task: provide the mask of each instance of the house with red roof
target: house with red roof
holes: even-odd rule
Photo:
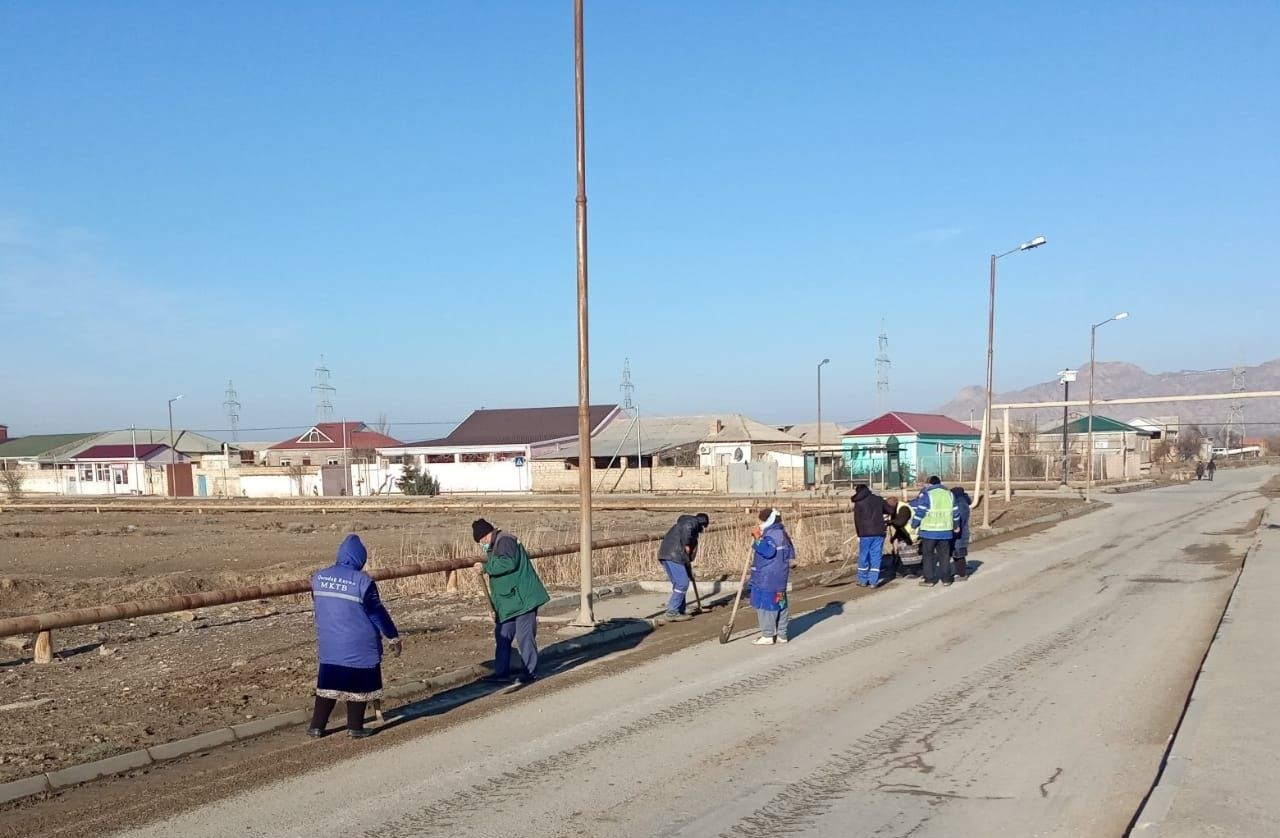
[[[311,427],[301,435],[284,440],[261,452],[266,461],[261,464],[271,466],[342,466],[360,458],[375,459],[378,449],[401,447],[402,442],[371,428],[365,422],[349,421],[345,422],[323,422]]]
[[[980,433],[968,425],[943,415],[894,411],[887,413],[845,432],[842,437],[843,458],[854,482],[864,482],[889,488],[912,487],[934,475],[942,477],[945,482],[960,483],[964,475],[976,474]]]

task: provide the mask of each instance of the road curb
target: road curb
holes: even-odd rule
[[[49,785],[54,789],[61,789],[93,780],[105,776],[122,773],[151,765],[154,761],[147,750],[138,750],[94,762],[73,766],[46,774]]]
[[[31,776],[0,785],[0,805],[38,795],[61,790],[107,776],[124,773],[151,765],[253,738],[271,732],[307,722],[310,714],[303,709],[278,714],[140,750],[136,750],[105,759]],[[436,692],[459,686],[491,673],[493,668],[484,664],[475,664],[428,678],[390,685],[383,691],[386,698],[398,699],[426,692]],[[555,652],[549,659],[578,653],[585,649],[610,644],[626,638],[648,634],[656,628],[655,620],[639,620],[614,627],[608,627],[557,643]]]
[[[43,793],[52,790],[48,778],[45,774],[39,774],[0,785],[0,804]]]
[[[232,729],[228,727],[214,730],[206,733],[148,748],[148,752],[154,761],[163,761],[209,749],[235,741],[236,737]]]
[[[0,805],[37,795],[60,790],[107,776],[123,773],[158,763],[242,741],[284,728],[305,723],[310,716],[306,710],[296,710],[210,731],[183,739],[52,772],[35,775],[0,785]],[[424,692],[436,692],[456,687],[491,673],[491,667],[484,664],[474,664],[432,677],[405,681],[387,686],[384,690],[384,697],[398,699]],[[559,643],[552,658],[578,653],[585,649],[651,633],[658,627],[658,621],[637,619],[618,626],[598,629],[580,637],[567,639]],[[1103,504],[1094,503],[1035,518],[1010,527],[980,531],[975,529],[972,540],[976,542],[1016,532],[1028,528],[1075,518],[1103,508]],[[629,582],[600,588],[593,592],[596,597],[613,596],[641,590],[641,582]],[[556,599],[577,604],[577,594]]]

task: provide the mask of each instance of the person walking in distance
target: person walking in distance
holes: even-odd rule
[[[338,700],[345,701],[349,736],[363,739],[373,733],[363,726],[367,703],[381,699],[383,690],[381,668],[383,636],[388,639],[392,653],[398,657],[401,652],[401,641],[395,625],[380,598],[376,582],[362,570],[367,560],[367,550],[357,535],[349,534],[339,546],[335,563],[315,573],[311,579],[319,663],[313,715],[306,734],[314,738],[323,737],[330,716]]]
[[[757,526],[752,530],[754,555],[750,581],[751,605],[757,612],[761,636],[754,641],[755,645],[768,645],[788,642],[789,612],[787,594],[790,568],[795,556],[794,546],[784,527],[781,514],[776,509],[763,509],[758,514]]]
[[[1197,460],[1195,467],[1195,479],[1198,481],[1203,479],[1205,474],[1205,465],[1203,461]]]
[[[525,547],[511,534],[498,530],[482,517],[472,523],[473,538],[485,553],[485,560],[472,565],[474,570],[489,577],[489,594],[495,617],[495,646],[494,673],[487,680],[506,682],[510,680],[510,660],[513,643],[518,647],[525,671],[516,679],[523,684],[535,681],[538,656],[536,633],[538,609],[549,601],[549,595],[533,567]]]
[[[859,557],[856,584],[863,587],[878,587],[882,582],[882,567],[887,523],[886,519],[893,516],[897,510],[885,500],[872,492],[866,484],[858,484],[852,497],[855,531],[859,541]]]
[[[1207,476],[1210,481],[1214,480],[1216,469],[1216,464],[1215,459],[1211,457],[1206,467]]]
[[[954,564],[954,573],[956,578],[962,581],[968,579],[967,566],[967,557],[970,540],[970,523],[972,500],[963,487],[953,487],[951,491],[955,505],[959,515],[958,523],[953,535],[951,553]]]
[[[947,587],[954,582],[954,572],[951,561],[950,551],[953,535],[959,522],[959,511],[949,490],[944,487],[939,477],[931,476],[924,490],[911,504],[914,511],[913,524],[918,527],[923,563],[924,578],[920,582],[921,586],[933,587],[940,581]]]
[[[663,619],[667,621],[682,621],[692,619],[685,611],[687,593],[691,583],[692,564],[697,554],[700,534],[709,526],[709,516],[703,512],[695,515],[681,515],[664,537],[659,548],[659,559],[672,586],[672,590]]]

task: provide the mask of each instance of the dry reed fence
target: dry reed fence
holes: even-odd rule
[[[851,514],[831,514],[812,517],[786,524],[797,549],[797,564],[803,566],[827,561],[849,553],[851,546],[842,543],[853,535]],[[751,544],[751,519],[745,515],[742,529],[704,533],[694,568],[698,578],[735,578],[740,574]],[[596,583],[665,578],[657,559],[658,541],[648,543],[593,551],[592,564]],[[398,551],[372,550],[367,569],[471,555],[482,561],[481,549],[469,538],[443,544],[429,536],[426,527],[403,535]],[[548,587],[573,588],[579,583],[579,558],[576,553],[533,560],[539,574]],[[446,573],[434,573],[379,582],[384,595],[416,596],[445,594]],[[566,519],[562,525],[543,527],[529,535],[516,534],[530,551],[578,543],[577,521]],[[480,596],[480,583],[471,572],[457,573],[458,593],[468,596]],[[600,540],[630,533],[599,532]]]

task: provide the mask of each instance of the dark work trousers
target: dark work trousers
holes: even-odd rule
[[[936,539],[924,537],[920,539],[923,561],[923,573],[925,581],[936,582],[940,581],[949,582],[954,581],[954,571],[950,554],[951,542],[949,538],[943,539]]]
[[[500,677],[508,674],[510,666],[510,658],[513,642],[518,648],[527,675],[534,676],[538,661],[538,653],[536,640],[537,622],[537,609],[495,625],[495,638],[496,644],[494,669],[495,675]]]
[[[316,696],[311,726],[312,728],[325,729],[331,714],[337,703],[337,699],[323,698]],[[363,730],[366,707],[366,702],[354,702],[346,701],[347,729],[352,730]]]

